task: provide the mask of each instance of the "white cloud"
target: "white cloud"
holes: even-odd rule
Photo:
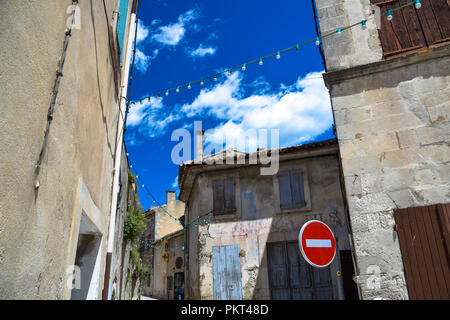
[[[206,143],[220,144],[224,137],[234,138],[238,140],[253,130],[264,129],[278,129],[280,136],[280,147],[298,144],[314,138],[328,129],[333,122],[332,114],[328,92],[320,76],[320,72],[309,73],[304,77],[299,79],[293,84],[289,86],[283,85],[278,92],[272,94],[264,93],[256,93],[247,97],[243,96],[241,80],[242,76],[239,72],[235,72],[223,83],[217,85],[211,89],[203,89],[193,103],[182,105],[182,111],[191,117],[196,115],[207,114],[225,122],[218,126],[213,133],[205,136]]]
[[[131,105],[127,120],[127,127],[131,128],[134,127],[140,132],[146,136],[151,137],[159,136],[165,133],[169,124],[180,119],[180,115],[176,113],[174,114],[166,114],[162,98],[158,100],[159,99],[152,98],[150,102],[146,99],[141,102]]]
[[[150,65],[151,61],[155,59],[158,55],[159,51],[158,49],[154,49],[152,55],[146,55],[144,52],[137,48],[136,50],[135,61],[135,65],[138,70],[143,73],[145,73]]]
[[[137,43],[138,44],[147,38],[149,33],[149,28],[144,25],[142,21],[143,20],[139,20],[138,24],[136,41]]]
[[[185,34],[186,30],[186,24],[198,18],[199,15],[197,11],[192,9],[185,13],[180,15],[177,21],[166,26],[162,26],[158,28],[158,32],[153,35],[151,38],[165,45],[174,46],[178,44],[183,38]]]
[[[303,77],[299,77],[296,82],[287,85],[283,83],[278,90],[269,90],[270,86],[262,77],[248,84],[242,84],[244,75],[238,71],[231,74],[225,82],[216,84],[213,88],[204,88],[192,102],[179,106],[168,115],[163,104],[163,99],[158,101],[153,99],[151,103],[146,102],[134,105],[129,115],[128,125],[138,127],[139,131],[149,137],[154,137],[164,134],[171,123],[187,118],[208,116],[221,123],[213,130],[206,131],[205,139],[206,145],[219,146],[215,151],[220,151],[225,136],[238,141],[259,129],[279,129],[280,147],[298,144],[313,139],[329,129],[333,122],[329,94],[325,86],[320,72],[312,72]],[[256,139],[249,138],[250,148],[242,151],[253,151],[257,146]]]
[[[199,57],[203,57],[209,54],[210,55],[214,55],[217,49],[218,48],[210,47],[203,47],[203,44],[199,44],[201,45],[196,49],[189,52],[189,55],[194,58]]]
[[[174,180],[171,186],[173,188],[178,188],[178,175],[177,175]]]

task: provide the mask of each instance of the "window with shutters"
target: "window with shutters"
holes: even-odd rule
[[[213,211],[214,215],[232,214],[236,213],[235,178],[228,178],[227,179],[215,180],[213,182]]]
[[[397,8],[411,2],[411,0],[371,0],[371,4],[379,7],[382,14],[380,21],[381,25],[378,31],[383,51],[384,57],[390,57],[399,55],[431,46],[436,46],[450,41],[450,1],[444,0],[425,0],[421,1],[421,9],[416,9],[414,5],[393,12],[393,18],[390,22],[384,12]]]
[[[303,170],[299,168],[290,170],[282,171],[278,173],[278,180],[280,199],[280,207],[283,211],[283,209],[297,209],[306,207],[307,204],[305,199],[305,195],[303,174]]]

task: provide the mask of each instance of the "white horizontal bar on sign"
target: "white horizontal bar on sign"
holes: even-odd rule
[[[306,239],[306,246],[309,247],[332,247],[331,242],[331,240],[327,239]]]

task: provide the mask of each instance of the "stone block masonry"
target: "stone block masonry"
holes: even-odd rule
[[[381,72],[374,68],[370,73],[339,79],[338,71],[332,81],[328,81],[333,105],[351,221],[359,274],[355,279],[360,286],[363,299],[407,299],[408,295],[403,270],[402,258],[394,226],[393,209],[450,202],[450,182],[449,178],[450,150],[450,75],[449,70],[450,58],[446,53],[435,57],[431,54],[429,59],[424,59],[416,64],[405,64],[398,68]],[[375,274],[377,280],[373,282]]]

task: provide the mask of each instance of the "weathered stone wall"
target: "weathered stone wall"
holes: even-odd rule
[[[69,45],[46,151],[39,177],[39,189],[35,190],[36,179],[35,168],[43,138],[55,77],[55,73],[62,50],[67,20],[70,16],[66,9],[73,4],[71,0],[4,0],[0,6],[0,41],[2,48],[0,55],[0,106],[2,114],[0,118],[0,183],[2,187],[0,200],[0,298],[5,299],[70,299],[70,293],[65,284],[67,275],[66,268],[75,262],[69,258],[71,245],[77,238],[77,230],[73,230],[80,179],[85,184],[92,200],[104,216],[106,227],[109,222],[113,160],[119,106],[115,90],[108,35],[108,28],[117,0],[106,0],[106,17],[103,1],[79,1],[81,28],[73,30]],[[104,257],[100,266],[101,273],[99,287],[103,289]],[[102,249],[106,256],[107,231],[103,236]]]
[[[394,225],[393,209],[450,202],[450,68],[449,46],[445,46],[419,54],[413,54],[388,62],[396,67],[387,69],[382,64],[364,68],[367,72],[356,70],[328,75],[339,142],[358,265],[360,274],[358,278],[365,298],[407,299],[408,295],[405,283],[402,260]],[[374,271],[381,270],[381,288],[371,285],[367,280]],[[383,72],[376,72],[378,68],[385,68]],[[348,74],[359,75],[353,77]]]
[[[339,166],[337,156],[328,154],[327,156],[293,160],[280,163],[280,170],[299,168],[303,168],[305,173],[305,191],[310,208],[285,212],[280,210],[277,176],[261,176],[259,166],[250,166],[236,169],[215,171],[211,173],[201,173],[197,177],[189,199],[189,221],[209,212],[213,207],[212,180],[235,176],[237,214],[233,217],[224,218],[219,216],[213,218],[210,224],[189,227],[188,246],[189,264],[188,278],[186,285],[190,291],[189,299],[213,299],[212,247],[239,244],[241,251],[241,273],[243,299],[270,299],[266,251],[266,242],[289,241],[298,241],[298,234],[301,227],[307,220],[318,219],[324,221],[333,228],[341,250],[350,250],[343,200],[339,179]],[[335,297],[337,297],[336,277],[337,265],[333,262],[331,269]]]
[[[360,26],[356,26],[350,29],[344,30],[340,35],[334,34],[323,39],[323,47],[326,60],[327,71],[333,71],[382,60],[382,51],[381,44],[379,40],[377,27],[370,10],[370,0],[315,0],[319,22],[320,31],[322,35],[334,32],[339,28],[345,27],[359,22],[364,19],[368,19],[367,24],[367,29],[363,30]]]
[[[175,192],[167,191],[167,200],[165,205],[160,206],[152,208],[155,213],[155,240],[161,239],[164,236],[172,233],[182,229],[182,225],[177,221],[176,221],[167,214],[171,214],[174,218],[178,218],[184,215],[185,206],[184,202],[175,199]]]
[[[111,267],[111,286],[109,294],[115,300],[131,299],[137,295],[137,288],[132,289],[132,285],[128,284],[132,281],[128,279],[128,273],[133,271],[134,266],[130,262],[130,251],[134,245],[129,242],[124,242],[123,237],[125,217],[129,207],[140,207],[140,203],[138,202],[136,197],[137,187],[135,183],[130,183],[129,176],[129,166],[125,148],[123,148],[122,153],[120,179],[120,189],[118,203],[118,209],[116,215],[116,219],[114,245],[114,249]]]

